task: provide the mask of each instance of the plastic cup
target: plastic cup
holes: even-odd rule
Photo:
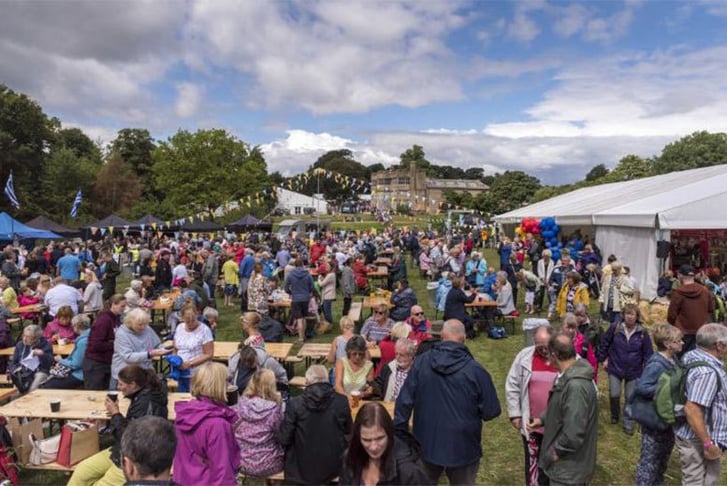
[[[352,390],[351,395],[353,402],[353,407],[356,408],[359,406],[361,397],[362,395],[361,391],[353,391]]]
[[[61,400],[59,399],[55,399],[50,401],[50,406],[51,412],[55,413],[60,411],[61,405]]]
[[[239,398],[238,387],[234,385],[229,385],[227,388],[226,398],[228,407],[237,404]]]
[[[58,345],[61,346],[65,346],[67,343],[66,339],[62,338],[59,338],[58,341]]]
[[[119,392],[117,391],[111,391],[107,393],[107,396],[111,401],[116,402],[118,401]]]

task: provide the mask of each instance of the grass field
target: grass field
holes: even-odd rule
[[[499,418],[484,424],[482,437],[483,457],[478,475],[478,484],[497,485],[523,484],[523,450],[519,434],[510,424],[507,418],[504,400],[504,382],[514,357],[523,346],[523,336],[518,319],[517,334],[502,340],[490,340],[482,335],[466,343],[475,357],[492,375],[504,413]],[[606,374],[601,369],[599,383],[600,394],[599,401],[600,409],[597,469],[593,484],[600,485],[618,485],[633,484],[636,464],[640,449],[640,433],[628,436],[623,433],[621,425],[611,425],[609,416]],[[239,311],[237,307],[220,308],[221,317],[216,339],[223,341],[238,340],[243,336],[239,324]],[[65,484],[68,477],[62,474],[31,471],[22,471],[20,484]],[[428,302],[425,287],[426,282],[419,278],[417,269],[408,265],[410,281],[418,296],[428,316],[434,316],[434,310]],[[678,454],[674,451],[667,473],[666,484],[679,484],[681,476],[679,469]],[[490,263],[497,263],[497,255],[491,250],[485,250],[485,256]],[[327,335],[314,337],[314,341],[320,342],[329,341],[335,336],[333,331]],[[340,298],[334,304],[334,318],[340,317],[342,302]],[[128,280],[119,282],[119,291],[125,286]],[[300,364],[295,374],[304,374]],[[721,483],[727,483],[727,474],[723,474]],[[286,337],[286,341],[295,342],[295,337]],[[296,344],[292,351],[294,355],[300,345]],[[596,306],[593,302],[590,309],[595,312]]]

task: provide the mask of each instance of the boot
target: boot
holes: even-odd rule
[[[619,397],[609,397],[610,402],[611,420],[611,424],[617,424],[619,420],[620,406],[620,402]]]

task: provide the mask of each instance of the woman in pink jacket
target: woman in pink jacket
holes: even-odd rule
[[[183,485],[237,485],[236,475],[240,464],[240,452],[233,430],[238,418],[237,413],[226,405],[227,377],[227,369],[221,363],[208,362],[200,366],[191,383],[191,393],[194,399],[187,402],[176,402],[175,407],[175,424],[177,439],[177,446],[174,458],[174,480]]]
[[[578,356],[582,359],[586,359],[592,367],[594,371],[594,382],[597,382],[598,363],[595,352],[592,345],[586,340],[585,336],[578,331],[578,322],[574,313],[566,313],[563,319],[562,331],[570,336],[573,340],[574,347]]]

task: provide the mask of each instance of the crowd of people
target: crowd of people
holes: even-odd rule
[[[507,416],[523,439],[525,484],[586,484],[592,480],[596,463],[599,370],[607,376],[611,422],[630,436],[640,427],[643,446],[637,467],[637,484],[661,484],[673,446],[677,444],[685,480],[712,485],[719,476],[721,451],[727,446],[727,394],[722,360],[727,353],[727,328],[710,323],[716,300],[704,277],[687,264],[679,268],[677,282],[671,284],[668,322],[646,328],[638,307],[639,290],[629,270],[614,254],[603,260],[596,245],[586,240],[560,252],[559,260],[533,236],[498,239],[498,263],[485,261],[477,234],[444,235],[390,228],[381,234],[272,235],[248,240],[164,238],[149,241],[121,238],[101,243],[73,243],[29,251],[9,245],[0,256],[0,339],[13,345],[7,322],[16,306],[42,303],[47,306],[47,318],[24,314],[21,318],[38,323],[26,325],[6,368],[21,392],[42,388],[117,389],[132,401],[125,417],[114,400],[105,401],[115,445],[80,463],[69,484],[120,484],[125,480],[157,480],[172,484],[168,466],[173,459],[176,484],[236,484],[237,474],[264,478],[282,471],[289,482],[320,485],[338,478],[344,484],[435,484],[444,473],[452,484],[475,484],[482,454],[482,423],[501,415],[499,397],[489,373],[475,360],[465,343],[494,324],[499,316],[544,315],[533,342],[515,356],[504,391]],[[323,323],[339,322],[341,333],[333,338],[326,366],[314,365],[306,369],[303,393],[291,397],[286,369],[265,351],[265,342],[281,341],[286,332],[302,343]],[[193,400],[175,406],[173,454],[144,453],[133,424],[148,416],[168,417],[166,385],[154,372],[153,360],[166,357],[180,376],[187,376]],[[241,345],[226,367],[212,361],[219,306],[236,307],[239,298]],[[390,258],[385,286],[390,300],[375,307],[356,334],[356,323],[348,316],[353,298],[375,289],[369,274],[384,253]],[[684,403],[682,415],[669,424],[656,412],[654,395],[664,374],[684,369]],[[436,286],[436,308],[443,313],[441,336],[437,336],[407,276],[414,271]],[[162,335],[151,327],[150,300],[180,287]],[[129,288],[118,293],[115,282],[124,267],[133,275]],[[479,309],[467,305],[483,294],[497,304]],[[53,344],[73,344],[69,357],[54,356]],[[283,317],[275,303],[290,300],[290,314]],[[342,315],[334,315],[333,301],[343,298]],[[392,411],[377,402],[361,404],[361,399],[396,403]],[[148,420],[149,426],[165,433],[162,423]],[[381,357],[373,361],[370,351],[376,345]],[[599,303],[599,313],[588,313],[593,301]],[[239,395],[230,405],[228,389]]]

